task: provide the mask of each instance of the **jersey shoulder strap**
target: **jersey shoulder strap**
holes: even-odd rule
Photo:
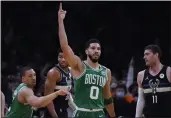
[[[163,69],[160,71],[167,72],[167,70],[168,66],[163,65]],[[165,74],[167,74],[166,72]]]
[[[108,70],[109,69],[105,66],[99,64],[102,69],[104,70]]]
[[[148,68],[144,70],[144,74],[143,81],[146,77],[147,79],[147,77],[149,73],[149,68]]]

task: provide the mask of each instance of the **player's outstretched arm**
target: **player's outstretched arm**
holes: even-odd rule
[[[67,12],[62,9],[62,3],[60,3],[60,5],[58,13],[58,18],[59,32],[58,31],[59,35],[59,40],[61,48],[64,54],[65,59],[67,60],[72,69],[78,68],[78,70],[80,66],[78,65],[82,65],[83,66],[81,62],[81,59],[77,56],[76,56],[71,48],[68,44],[67,36],[66,33],[63,20],[64,20],[66,13]]]
[[[54,68],[53,68],[48,72],[46,81],[45,82],[45,89],[44,94],[47,95],[53,93],[56,85],[56,82],[60,81],[60,73]],[[55,110],[53,102],[51,102],[47,107],[50,114],[53,118],[58,118],[57,114]]]
[[[29,104],[34,107],[38,108],[47,106],[47,105],[59,95],[66,95],[67,93],[68,92],[64,90],[60,90],[46,96],[40,97],[35,96],[32,89],[28,88],[24,88],[20,91],[22,92],[19,92],[19,96],[27,102],[26,104]],[[19,101],[21,101],[20,98]]]
[[[143,115],[143,109],[145,104],[144,95],[143,88],[142,87],[142,83],[141,85],[144,73],[144,71],[142,71],[138,73],[137,77],[138,91],[138,99],[136,108],[136,112],[135,116],[136,118],[144,116]]]
[[[110,85],[111,81],[111,72],[108,68],[108,74],[107,72],[108,76],[108,80],[104,88],[104,94],[105,102],[104,100],[106,107],[106,109],[111,118],[114,118],[115,116],[115,112],[114,108],[113,99],[111,93]]]

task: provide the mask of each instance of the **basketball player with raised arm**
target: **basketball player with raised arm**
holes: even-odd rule
[[[145,118],[146,117],[153,117],[155,118],[160,117],[162,118],[167,117],[171,117],[171,68],[168,66],[163,65],[160,61],[161,54],[161,50],[159,46],[155,45],[149,45],[145,47],[144,56],[145,61],[146,65],[148,68],[138,73],[137,80],[138,85],[139,87],[138,94],[138,98],[136,110],[136,117],[142,117],[144,113]]]
[[[59,39],[61,48],[63,52],[65,58],[71,67],[72,71],[71,70],[74,81],[74,87],[75,96],[74,101],[77,107],[76,111],[73,115],[73,117],[80,118],[104,118],[105,116],[103,109],[105,105],[108,112],[111,118],[115,117],[114,107],[111,94],[110,87],[111,77],[111,73],[109,69],[99,64],[98,61],[101,54],[101,46],[99,41],[95,39],[92,39],[87,42],[85,51],[87,56],[87,60],[86,61],[82,61],[79,57],[75,55],[73,51],[68,44],[67,37],[64,26],[64,22],[63,21],[67,12],[62,9],[62,3],[60,3],[60,5],[58,13],[59,35]]]
[[[6,114],[5,118],[30,118],[32,117],[33,107],[36,108],[44,107],[48,105],[49,103],[59,95],[66,95],[68,93],[67,90],[60,90],[52,93],[46,96],[38,97],[34,95],[33,90],[33,89],[36,84],[36,74],[34,70],[30,67],[24,67],[21,72],[22,82],[15,90],[13,94],[13,100],[11,106],[9,107],[7,115]]]

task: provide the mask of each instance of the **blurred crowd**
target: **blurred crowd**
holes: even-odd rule
[[[133,59],[132,59],[128,67],[128,70],[123,71],[126,73],[123,76],[123,78],[118,78],[114,72],[112,74],[111,90],[112,94],[114,100],[115,110],[117,117],[121,116],[128,117],[133,117],[135,116],[137,97],[138,95],[137,90],[137,85],[135,81],[133,81],[134,79],[133,75],[134,71],[133,66]],[[15,65],[15,63],[14,62],[10,63],[2,62],[2,76],[1,85],[2,89],[1,89],[4,94],[5,98],[6,107],[6,111],[12,102],[12,95],[15,89],[21,82],[20,73],[20,69],[23,67],[19,65]],[[56,64],[54,63],[49,63],[49,62],[43,65],[38,65],[38,63],[29,63],[28,65],[34,68],[36,72],[37,82],[36,86],[34,90],[36,95],[39,96],[45,95],[44,94],[44,85],[46,77],[47,72]],[[43,118],[44,114],[44,109],[40,108],[42,109],[35,109],[34,112],[33,118]],[[72,113],[73,112],[71,108],[68,108],[68,116],[71,117]],[[108,115],[106,111],[106,115],[108,118]]]

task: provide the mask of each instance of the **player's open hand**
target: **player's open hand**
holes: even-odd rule
[[[57,90],[57,94],[63,96],[69,94],[69,91],[66,89],[62,89],[58,91]]]
[[[62,3],[60,3],[58,14],[58,20],[63,20],[65,17],[66,13],[67,12],[62,9]]]

